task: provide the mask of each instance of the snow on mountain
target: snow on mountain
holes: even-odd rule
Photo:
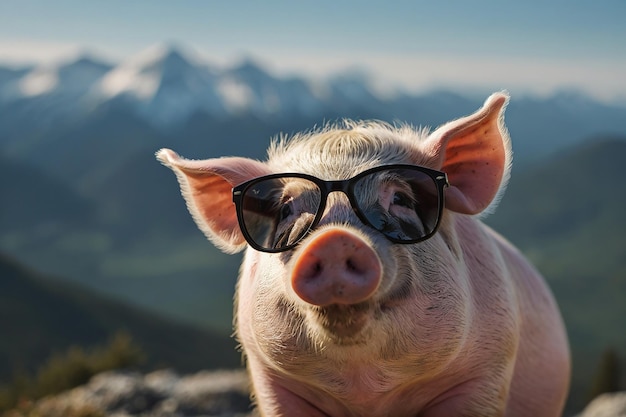
[[[218,67],[197,58],[184,48],[160,44],[114,66],[106,65],[86,56],[64,63],[17,70],[0,67],[0,152],[19,157],[58,172],[61,164],[66,178],[82,178],[81,187],[106,177],[133,152],[142,146],[159,147],[174,139],[191,154],[202,147],[207,136],[235,138],[256,156],[263,152],[261,144],[252,138],[268,137],[284,129],[288,131],[346,117],[404,122],[435,127],[455,117],[470,113],[479,107],[486,96],[459,94],[439,90],[421,94],[405,91],[391,95],[376,88],[376,79],[365,72],[353,69],[328,79],[311,79],[298,76],[280,77],[267,71],[254,60],[247,59],[228,67]],[[537,159],[567,145],[599,133],[622,134],[626,131],[626,107],[599,102],[583,94],[569,91],[545,97],[514,97],[507,112],[507,125],[514,140],[516,161]],[[233,155],[238,147],[226,139],[216,150]]]
[[[31,98],[53,95],[63,96],[73,100],[88,93],[89,89],[110,70],[111,66],[86,56],[82,56],[74,61],[68,63],[43,65],[35,67],[6,83],[3,89],[4,100]]]
[[[207,66],[197,63],[177,48],[160,45],[151,48],[121,64],[105,75],[94,89],[94,93],[99,96],[101,102],[118,99],[127,102],[152,123],[161,126],[165,126],[183,121],[199,110],[222,117],[226,114],[225,107],[216,89],[218,74]]]
[[[201,60],[184,48],[173,45],[162,44],[150,48],[114,66],[108,65],[86,56],[64,63],[17,70],[0,67],[0,119],[4,119],[7,126],[19,119],[25,126],[36,120],[40,123],[55,124],[67,117],[77,120],[95,110],[112,110],[138,117],[154,127],[175,130],[197,114],[219,120],[251,116],[261,119],[283,120],[306,117],[312,119],[323,117],[371,117],[407,120],[411,122],[416,119],[439,123],[439,107],[446,107],[454,114],[470,111],[474,108],[458,97],[448,97],[440,92],[432,96],[418,96],[407,93],[388,95],[376,88],[376,79],[361,71],[354,70],[326,79],[310,79],[294,76],[288,78],[275,76],[253,60],[247,59],[231,67],[219,68]],[[574,113],[593,110],[597,104],[593,99],[569,92],[555,95],[555,105]],[[609,117],[615,119],[612,109],[605,106],[598,109],[603,120]]]
[[[329,80],[329,83],[334,95],[345,97],[347,100],[357,102],[364,100],[376,100],[376,98],[368,86],[370,81],[368,75],[359,71],[352,71],[345,73],[336,75]]]
[[[157,45],[113,67],[85,57],[60,65],[39,66],[25,73],[16,74],[7,70],[0,71],[0,98],[4,103],[54,97],[54,106],[74,109],[79,102],[85,112],[101,106],[124,106],[125,110],[133,111],[157,127],[172,127],[184,122],[197,113],[204,113],[215,118],[225,118],[252,115],[263,118],[267,117],[278,118],[298,115],[311,116],[354,102],[358,103],[373,97],[366,84],[353,77],[348,80],[338,78],[331,81],[311,80],[294,77],[281,79],[267,72],[253,60],[248,59],[231,68],[217,69],[197,59],[185,50],[171,45]]]
[[[243,111],[248,107],[249,103],[254,100],[254,94],[251,88],[243,82],[233,77],[225,76],[217,84],[216,88],[218,93],[222,99],[225,107],[231,112],[235,113]]]
[[[279,79],[275,78],[266,72],[252,60],[248,59],[234,68],[225,71],[219,88],[226,103],[231,103],[231,108],[240,112],[244,111],[261,116],[267,116],[301,114],[310,115],[321,111],[326,103],[315,91],[313,85],[303,79],[297,78]]]
[[[271,75],[249,58],[234,67],[219,70],[198,62],[178,48],[169,46],[156,46],[121,64],[104,76],[93,91],[101,104],[117,100],[126,102],[154,124],[163,127],[175,125],[186,120],[196,112],[204,112],[213,117],[222,118],[249,114],[261,117],[284,117],[296,114],[309,116],[321,112],[328,103],[319,93],[323,89],[306,80],[298,78],[281,79]],[[324,90],[331,91],[328,85]],[[330,94],[325,99],[332,98]]]
[[[278,83],[251,60],[247,60],[238,66],[225,72],[221,84],[221,90],[222,96],[227,102],[231,104],[231,109],[241,112],[247,110],[256,114],[263,113],[277,113],[283,110]]]
[[[52,64],[44,64],[25,69],[11,72],[4,80],[0,80],[0,126],[13,131],[54,126],[70,122],[76,122],[90,113],[93,109],[90,93],[91,88],[113,67],[109,64],[103,63],[87,55],[83,55],[70,61]]]

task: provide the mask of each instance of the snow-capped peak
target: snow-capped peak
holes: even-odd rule
[[[19,94],[25,97],[30,97],[44,94],[50,92],[56,88],[59,82],[58,72],[53,69],[38,67],[24,76],[18,81],[17,88]]]
[[[107,72],[113,67],[109,65],[101,62],[87,55],[82,55],[72,60],[55,64],[46,64],[38,66],[25,74],[18,80],[13,88],[14,96],[31,97],[54,93],[79,95],[85,92]]]
[[[223,103],[217,93],[215,84],[217,75],[208,65],[201,64],[194,56],[177,47],[160,44],[146,50],[122,63],[105,76],[94,90],[94,95],[100,97],[100,101],[105,101],[118,97],[128,100],[134,105],[138,112],[155,124],[163,126],[183,121],[194,113],[200,111],[223,116],[225,112]]]
[[[143,101],[153,99],[164,82],[189,81],[195,79],[192,83],[208,78],[209,70],[194,63],[194,59],[176,47],[159,44],[149,48],[119,65],[102,79],[98,87],[99,92],[105,97],[112,97],[122,94],[126,94]]]
[[[126,92],[141,99],[146,99],[152,97],[155,93],[158,86],[158,74],[142,74],[141,67],[137,67],[131,64],[122,64],[110,72],[104,77],[96,88],[96,91],[104,97],[108,98],[113,97]]]
[[[198,66],[199,62],[193,52],[185,48],[175,44],[161,43],[157,43],[147,48],[125,61],[124,65],[147,69],[156,69],[160,66],[169,62],[176,62],[186,64],[190,64],[193,66]]]
[[[277,117],[310,116],[333,109],[344,108],[352,103],[361,106],[363,102],[376,99],[365,79],[357,77],[340,77],[335,79],[314,81],[299,77],[282,78],[273,75],[255,60],[248,57],[231,67],[217,69],[186,49],[172,44],[157,44],[113,67],[103,64],[84,56],[65,64],[36,67],[13,83],[13,90],[18,92],[9,96],[4,86],[0,92],[1,98],[30,98],[52,94],[59,109],[77,105],[79,97],[82,110],[87,111],[101,105],[125,106],[123,111],[133,111],[159,127],[173,126],[188,119],[196,113],[206,113],[218,118],[235,117],[251,114],[261,117]],[[62,104],[61,98],[72,96],[72,100]]]

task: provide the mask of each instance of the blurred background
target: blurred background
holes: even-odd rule
[[[154,159],[154,152],[164,146],[195,159],[233,155],[263,159],[271,138],[343,118],[380,119],[433,127],[476,110],[492,91],[508,90],[512,97],[505,117],[515,149],[512,179],[497,212],[485,220],[521,248],[546,277],[562,309],[572,346],[574,371],[568,410],[580,410],[597,392],[625,389],[626,327],[626,59],[626,3],[619,0],[600,2],[528,2],[318,1],[309,4],[284,1],[247,2],[83,1],[4,0],[0,4],[0,386],[0,404],[23,386],[60,371],[52,365],[95,359],[113,366],[139,363],[144,370],[168,366],[181,372],[241,365],[232,338],[232,300],[240,256],[221,255],[199,232],[187,212],[173,174]]]

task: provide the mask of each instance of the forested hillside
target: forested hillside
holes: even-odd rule
[[[64,353],[71,346],[89,347],[102,345],[120,331],[129,334],[146,355],[144,367],[148,369],[168,367],[185,372],[208,368],[231,368],[241,365],[240,356],[235,349],[235,343],[227,334],[197,328],[148,313],[90,292],[71,284],[39,275],[6,256],[0,254],[0,315],[1,321],[0,356],[0,383],[9,380],[17,372],[31,373],[54,354]]]

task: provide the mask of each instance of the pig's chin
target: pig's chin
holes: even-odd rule
[[[313,319],[318,327],[322,329],[326,337],[336,344],[343,345],[349,345],[361,343],[365,342],[365,331],[372,317],[372,306],[368,303],[361,303],[353,305],[343,305],[337,304],[321,307],[313,307],[311,310]]]

